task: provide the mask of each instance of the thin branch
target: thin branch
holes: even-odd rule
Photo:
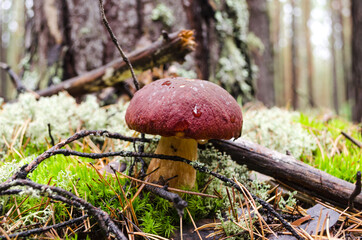
[[[84,130],[74,134],[74,135],[63,141],[55,145],[40,155],[34,160],[30,163],[20,168],[12,177],[7,180],[7,182],[17,179],[25,179],[29,173],[33,171],[41,162],[48,158],[52,156],[54,151],[59,149],[72,142],[79,139],[90,135],[108,137],[108,138],[117,139],[133,142],[135,141],[146,142],[151,142],[151,139],[147,139],[127,137],[117,133],[112,133],[105,130]]]
[[[349,140],[354,144],[360,148],[362,148],[362,143],[361,143],[357,140],[348,134],[342,131],[341,134]]]
[[[9,75],[12,82],[15,87],[16,87],[17,93],[22,93],[27,91],[26,87],[23,84],[18,76],[11,68],[8,64],[1,62],[0,63],[0,68],[4,69]]]
[[[50,136],[52,146],[56,145],[55,144],[55,142],[51,132],[51,126],[49,122],[48,125],[47,123],[49,138]]]
[[[184,208],[188,206],[187,202],[182,199],[178,194],[170,192],[163,188],[155,187],[150,185],[146,185],[145,188],[149,191],[171,202],[173,202],[173,205],[176,209],[179,216],[182,217],[184,213]]]
[[[123,51],[120,45],[111,28],[105,15],[103,4],[103,0],[99,0],[99,5],[103,22],[107,30],[108,31],[113,42],[116,46],[122,57],[124,61],[128,66],[131,72],[131,73],[136,90],[139,90],[140,88],[138,81],[136,77],[132,66],[129,60]]]
[[[57,229],[62,228],[81,221],[87,218],[88,216],[89,215],[85,215],[77,218],[74,218],[70,220],[60,223],[44,227],[42,227],[25,231],[13,234],[9,234],[8,237],[13,238],[19,238],[26,237],[33,234],[37,234],[48,231],[52,229]],[[0,239],[4,239],[7,237],[5,236],[0,236]]]

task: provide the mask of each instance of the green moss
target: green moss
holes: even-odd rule
[[[316,116],[308,116],[302,113],[299,118],[295,120],[300,123],[311,133],[315,136],[315,141],[319,144],[314,153],[313,159],[307,156],[303,156],[302,159],[306,162],[332,175],[350,182],[354,182],[357,171],[362,171],[362,165],[360,161],[362,157],[362,152],[358,147],[341,135],[341,130],[349,134],[354,138],[361,142],[362,142],[362,137],[357,128],[359,127],[341,118],[337,117],[332,118],[331,120],[326,122]]]

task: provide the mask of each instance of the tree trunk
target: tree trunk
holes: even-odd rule
[[[308,98],[310,107],[315,107],[315,99],[313,91],[313,55],[310,36],[310,30],[308,24],[308,22],[310,18],[310,14],[311,10],[310,1],[305,1],[303,2],[304,10],[304,24],[305,38],[306,50],[307,80]]]
[[[7,95],[6,93],[7,83],[7,75],[5,71],[6,70],[0,70],[0,97],[2,97],[6,99]],[[1,17],[0,19],[0,62],[6,62],[5,52],[5,48],[3,46],[2,35],[3,37],[3,22]],[[0,14],[2,10],[3,9],[0,9]]]
[[[351,32],[351,28],[350,17],[346,17],[342,14],[343,10],[338,10],[338,15],[339,21],[341,24],[341,32],[342,50],[342,54],[343,76],[345,89],[345,93],[344,91],[345,96],[344,100],[349,103],[351,99],[351,93],[353,88],[351,86],[351,57],[350,44],[346,44],[349,42],[350,37],[349,33]],[[339,4],[341,7],[341,9],[343,9],[347,6],[344,6],[343,1],[344,0],[339,0]],[[347,8],[350,8],[349,4]]]
[[[213,16],[214,12],[208,3],[208,1],[202,0],[201,1],[195,0],[190,0],[188,1],[182,1],[191,29],[195,30],[195,39],[198,44],[195,53],[195,58],[198,67],[197,72],[198,78],[203,79],[209,79],[210,71],[209,67],[210,65],[209,59],[210,59],[209,49],[210,43],[210,21],[212,21]]]
[[[269,20],[267,5],[267,0],[247,0],[248,7],[249,11],[249,31],[254,33],[261,41],[263,44],[263,51],[255,51],[252,53],[255,63],[258,67],[258,71],[256,81],[256,98],[267,106],[270,107],[275,105],[274,77],[273,64],[273,53],[271,43]]]
[[[299,79],[298,72],[298,51],[297,44],[298,38],[297,29],[296,8],[297,0],[291,0],[292,10],[292,17],[291,28],[292,32],[291,47],[291,78],[292,76],[291,83],[292,104],[292,105],[294,109],[297,109],[299,105],[298,100],[298,86],[299,82],[298,77]]]
[[[335,0],[334,0],[330,2],[331,20],[331,28],[332,30],[330,38],[330,42],[331,62],[332,60],[331,66],[332,70],[333,90],[333,96],[332,94],[334,110],[338,114],[339,112],[338,91],[337,70],[336,47],[335,49],[336,39],[336,33],[335,29],[336,21],[336,15],[335,10],[333,6]]]
[[[362,122],[362,61],[362,4],[362,0],[352,0],[351,8],[352,12],[352,78],[354,90],[354,103],[352,115],[354,121],[358,122]]]

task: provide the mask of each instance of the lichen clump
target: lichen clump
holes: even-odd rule
[[[290,152],[295,158],[299,158],[302,154],[311,156],[314,150],[316,150],[317,146],[315,138],[299,123],[295,121],[299,118],[300,113],[286,110],[274,107],[276,108],[266,109],[267,108],[246,111],[244,114],[244,121],[242,138],[258,143],[264,146],[282,153]]]
[[[0,109],[0,152],[6,150],[6,144],[12,143],[14,148],[20,147],[20,138],[23,137],[23,141],[30,137],[33,144],[46,144],[45,138],[49,138],[48,127],[50,123],[52,134],[56,141],[67,138],[79,130],[84,129],[92,130],[95,129],[103,129],[118,132],[122,134],[127,134],[131,131],[127,127],[124,120],[125,109],[127,108],[127,104],[121,104],[113,105],[107,108],[101,108],[95,96],[89,95],[83,103],[77,104],[74,98],[65,93],[61,93],[48,97],[43,97],[37,100],[33,94],[27,93],[19,96],[17,102],[4,104]],[[18,139],[13,137],[18,135]]]

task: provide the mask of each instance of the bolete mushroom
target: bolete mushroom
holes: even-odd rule
[[[154,153],[182,157],[193,161],[197,159],[197,147],[198,141],[205,142],[209,139],[224,139],[237,138],[240,136],[242,128],[242,113],[240,107],[232,96],[225,90],[219,86],[211,82],[203,80],[182,78],[167,78],[158,80],[147,85],[135,93],[130,103],[125,116],[126,122],[129,127],[139,132],[162,136]],[[150,181],[158,181],[161,176],[165,179],[174,178],[169,181],[169,186],[174,187],[193,187],[196,179],[196,172],[194,168],[186,163],[169,160],[154,159],[152,159],[148,168],[147,173],[157,170],[150,175]]]

